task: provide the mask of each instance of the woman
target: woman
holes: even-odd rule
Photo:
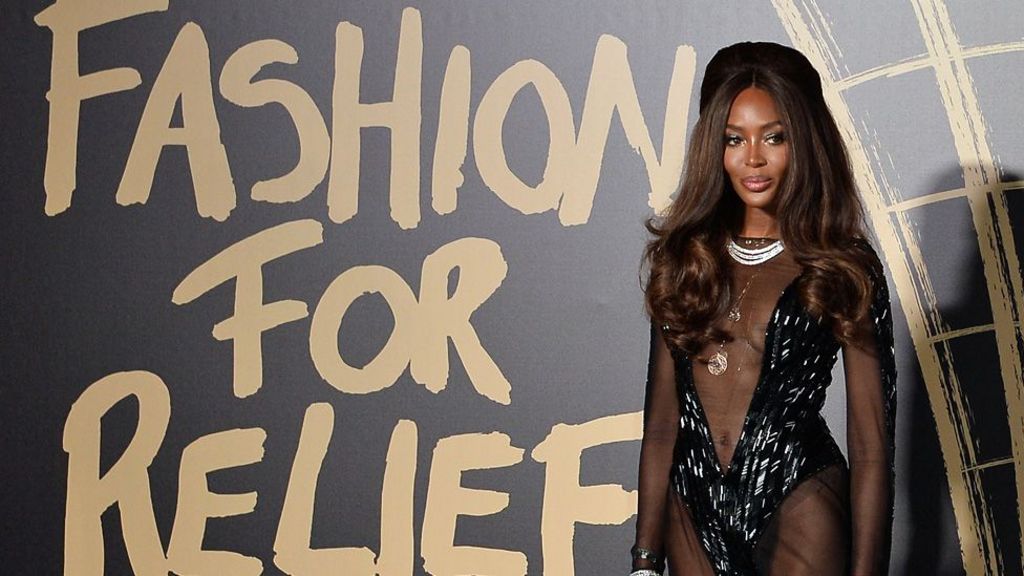
[[[634,576],[658,575],[667,562],[671,574],[878,575],[887,572],[893,506],[895,378],[890,307],[882,264],[866,239],[864,217],[842,139],[824,100],[819,77],[805,57],[793,49],[770,43],[742,43],[720,50],[708,64],[700,93],[700,116],[693,130],[682,187],[668,211],[646,223],[653,236],[643,255],[649,273],[645,291],[646,310],[653,321],[641,456],[636,545],[632,548]],[[847,462],[819,413],[838,352],[842,349],[847,395]]]

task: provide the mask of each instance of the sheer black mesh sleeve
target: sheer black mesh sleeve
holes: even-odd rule
[[[895,469],[894,465],[896,396],[896,374],[890,301],[886,281],[880,266],[872,273],[873,297],[869,316],[861,327],[856,342],[843,347],[844,368],[847,392],[847,436],[850,471],[850,499],[852,526],[851,574],[855,576],[886,574],[888,569],[893,513]]]
[[[636,545],[654,552],[664,559],[664,527],[669,486],[669,473],[680,417],[675,378],[674,360],[662,336],[661,329],[652,322],[650,337],[650,348],[644,408],[644,424],[639,467],[639,495],[636,528]],[[632,569],[651,568],[650,563],[643,560],[635,560]]]

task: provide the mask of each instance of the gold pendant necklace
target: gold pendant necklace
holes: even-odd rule
[[[728,355],[724,348],[725,340],[722,340],[717,351],[710,357],[707,366],[708,371],[715,376],[719,376],[728,370]],[[731,322],[738,322],[742,316],[740,308],[741,308],[742,301],[753,280],[760,273],[759,269],[748,279],[735,304],[729,311],[727,317]]]
[[[727,354],[721,349],[711,357],[707,366],[710,373],[715,376],[718,376],[724,373],[728,369]]]

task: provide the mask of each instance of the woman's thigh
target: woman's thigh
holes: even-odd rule
[[[668,572],[670,576],[714,576],[714,572],[704,553],[687,507],[677,492],[670,488],[667,501],[669,509],[666,515],[665,550],[667,556]]]
[[[837,465],[825,469],[805,479],[782,501],[757,545],[757,564],[759,573],[772,576],[785,575],[843,576],[848,572],[850,539],[848,474],[845,467]]]

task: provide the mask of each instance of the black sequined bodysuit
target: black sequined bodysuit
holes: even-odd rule
[[[889,298],[880,265],[871,274],[874,287],[871,309],[856,346],[841,346],[827,328],[809,315],[798,300],[799,268],[790,256],[781,255],[755,268],[734,264],[734,295],[750,280],[750,290],[740,308],[745,318],[735,324],[723,319],[722,325],[735,339],[727,344],[712,342],[693,357],[666,346],[660,330],[653,327],[641,464],[637,545],[666,552],[672,575],[847,574],[852,567],[881,574],[887,569],[893,502],[893,421],[895,413],[895,368]],[[848,464],[820,414],[839,349],[843,351],[847,393]],[[710,374],[705,360],[718,349],[726,351],[729,367],[720,377]]]

